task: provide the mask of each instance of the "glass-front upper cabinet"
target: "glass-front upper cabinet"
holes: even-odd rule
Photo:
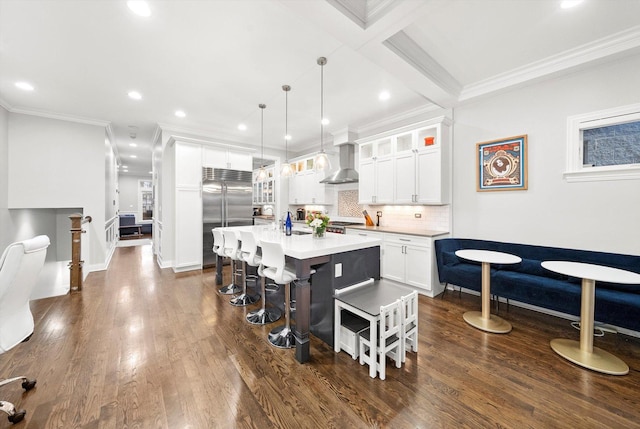
[[[413,135],[412,131],[407,133],[396,136],[396,140],[395,153],[399,153],[408,152],[414,148],[413,143]]]
[[[417,131],[417,148],[435,146],[439,146],[440,142],[438,140],[438,127],[432,127],[423,129]]]

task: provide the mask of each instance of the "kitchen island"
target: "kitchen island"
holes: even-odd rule
[[[296,358],[300,363],[308,362],[310,355],[309,333],[313,333],[333,347],[333,296],[335,290],[371,278],[380,279],[380,252],[381,240],[376,238],[335,234],[327,234],[322,238],[314,238],[311,234],[286,236],[279,231],[272,231],[269,227],[257,226],[224,228],[235,231],[250,230],[255,233],[259,245],[261,240],[278,241],[282,244],[287,261],[295,266],[297,278],[294,283],[295,288],[296,304],[294,333],[296,341]]]

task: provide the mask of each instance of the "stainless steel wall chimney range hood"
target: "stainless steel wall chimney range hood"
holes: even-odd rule
[[[339,146],[340,150],[340,156],[339,169],[324,179],[320,181],[320,183],[331,184],[336,184],[357,183],[359,180],[358,172],[354,169],[355,159],[354,157],[355,147],[354,143],[346,143]]]

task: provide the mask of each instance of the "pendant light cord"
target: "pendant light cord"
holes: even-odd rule
[[[264,110],[267,106],[264,104],[259,104],[259,108],[261,109],[261,166],[264,167],[264,150],[263,135],[264,115]]]
[[[324,82],[323,76],[324,64],[326,63],[326,59],[322,56],[318,61],[321,66],[321,104],[320,102],[321,108],[321,152],[324,152],[324,140],[323,136],[324,126],[323,121],[324,123],[324,99],[323,95],[324,93],[323,86],[324,88],[323,80]]]
[[[288,136],[289,138],[288,131],[288,92],[290,91],[291,87],[288,85],[283,85],[283,87],[282,87],[285,92],[285,147],[285,162],[288,162]]]

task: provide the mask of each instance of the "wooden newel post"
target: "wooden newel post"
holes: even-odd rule
[[[86,222],[91,222],[91,217],[87,216],[83,218],[82,214],[74,214],[69,216],[71,220],[71,228],[70,230],[72,238],[72,260],[69,264],[70,272],[70,291],[81,291],[82,287],[83,277],[82,268],[84,261],[80,260],[81,254],[81,234],[86,232],[81,225]]]

